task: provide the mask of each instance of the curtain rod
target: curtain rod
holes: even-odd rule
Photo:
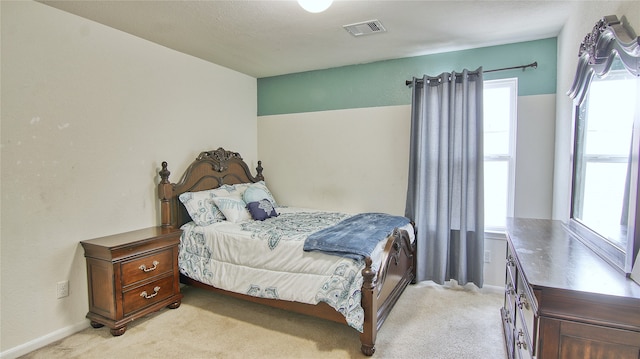
[[[525,65],[516,66],[503,68],[495,69],[483,71],[483,73],[487,73],[494,72],[510,70],[517,69],[523,69],[523,71],[527,68],[531,67],[535,69],[537,68],[537,61],[532,63]],[[408,86],[412,84],[414,82],[411,80],[406,80],[405,84]],[[422,82],[422,79],[418,79],[417,82],[420,83]]]

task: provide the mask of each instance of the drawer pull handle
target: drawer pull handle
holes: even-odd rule
[[[508,283],[506,290],[505,289],[506,294],[511,295],[515,294],[515,292],[512,284],[510,283]]]
[[[149,272],[155,270],[159,264],[159,262],[157,261],[152,261],[153,267],[147,269],[145,265],[144,264],[140,265],[139,269],[145,272]]]
[[[521,338],[524,339],[524,332],[521,330],[519,330],[518,335],[517,342],[516,344],[518,348],[523,349],[527,349],[527,345],[525,341],[521,340]]]
[[[511,315],[509,310],[506,310],[504,313],[504,318],[503,318],[506,323],[511,323]]]
[[[527,310],[530,308],[525,294],[521,293],[518,298],[518,307],[521,309],[526,308]]]
[[[149,299],[154,297],[157,295],[158,295],[160,288],[161,287],[157,286],[154,289],[154,294],[148,295],[146,291],[143,291],[140,295],[140,296],[146,298],[144,299]]]

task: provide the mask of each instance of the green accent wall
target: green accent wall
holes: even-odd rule
[[[421,78],[425,75],[436,76],[442,72],[461,71],[465,68],[474,70],[482,66],[484,70],[524,65],[537,61],[538,69],[518,69],[484,74],[484,80],[518,77],[519,96],[543,94],[552,94],[556,92],[557,48],[557,38],[547,39],[406,58],[313,71],[262,78],[257,79],[258,116],[370,107],[404,105],[411,103],[411,90],[404,82],[415,77]]]

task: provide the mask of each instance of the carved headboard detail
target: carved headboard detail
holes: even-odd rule
[[[162,168],[159,172],[161,180],[158,186],[158,196],[161,202],[161,226],[177,228],[191,220],[186,210],[178,198],[181,193],[200,191],[216,188],[225,184],[254,183],[263,180],[261,160],[256,168],[257,173],[254,177],[239,153],[226,150],[220,147],[216,150],[201,152],[198,156],[190,165],[177,183],[171,183],[169,179],[170,173],[167,162],[162,162]]]

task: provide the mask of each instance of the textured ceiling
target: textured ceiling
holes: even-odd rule
[[[395,0],[372,1],[335,0],[327,11],[317,14],[307,13],[293,0],[267,1],[212,1],[169,1],[73,0],[53,1],[41,0],[45,4],[66,11],[179,51],[258,78],[391,59],[553,37],[559,33],[576,1],[399,1]],[[373,19],[379,19],[388,32],[354,38],[341,26]]]

